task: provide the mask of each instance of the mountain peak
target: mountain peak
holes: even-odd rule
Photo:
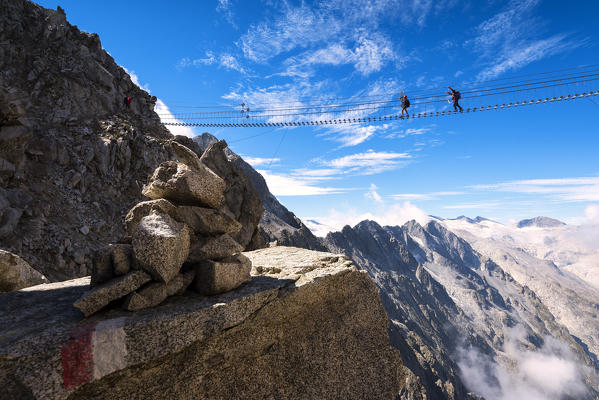
[[[468,222],[474,224],[479,223],[485,221],[490,221],[489,219],[479,216],[478,216],[473,219],[463,215],[461,215],[456,218],[450,219],[448,220],[459,220]]]
[[[540,216],[530,219],[525,219],[518,222],[517,225],[518,228],[533,227],[547,228],[552,227],[557,227],[566,225],[565,223],[556,219],[551,218],[549,217]]]

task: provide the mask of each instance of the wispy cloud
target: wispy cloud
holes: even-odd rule
[[[257,170],[263,176],[266,181],[270,191],[276,196],[304,196],[323,195],[343,193],[351,189],[343,188],[338,188],[321,186],[318,184],[318,180],[307,177],[303,177],[286,174],[277,174],[270,171],[262,170]]]
[[[555,55],[572,48],[573,43],[567,39],[567,35],[559,34],[546,39],[538,40],[529,43],[516,46],[512,49],[504,52],[502,56],[498,58],[497,62],[481,71],[477,77],[480,80],[491,79],[510,71],[514,71],[536,61]]]
[[[246,75],[248,72],[241,64],[236,57],[228,53],[224,53],[217,56],[211,51],[205,51],[205,57],[193,59],[187,57],[180,60],[178,66],[182,68],[193,66],[194,67],[198,67],[214,65],[230,70],[234,70]]]
[[[476,36],[466,43],[472,46],[481,56],[482,62],[487,66],[477,75],[478,80],[490,79],[507,72],[516,70],[536,61],[561,53],[580,44],[570,40],[567,34],[555,34],[548,37],[541,37],[545,23],[533,15],[533,11],[541,0],[511,0],[503,10],[487,20],[483,21],[476,29]]]
[[[260,166],[263,165],[269,165],[273,163],[276,163],[280,161],[280,158],[265,158],[257,157],[243,156],[242,158],[248,163],[254,167]]]
[[[517,193],[540,195],[546,196],[555,200],[569,202],[584,202],[599,201],[599,177],[577,177],[573,178],[541,179],[535,179],[512,181],[487,185],[479,185],[471,186],[472,189]]]
[[[221,13],[226,21],[234,28],[236,29],[238,28],[235,22],[234,14],[232,8],[233,10],[233,5],[231,0],[219,0],[216,8],[217,12]]]
[[[486,202],[482,202],[462,203],[463,204],[446,205],[442,207],[445,209],[486,209],[495,208],[500,206],[505,205],[505,203],[497,202]]]
[[[454,196],[463,195],[467,192],[459,191],[438,191],[440,192],[422,193],[415,193],[395,194],[388,196],[400,200],[421,200],[425,201],[432,200],[437,200],[442,197],[449,196]]]
[[[303,68],[322,65],[331,66],[336,66],[352,64],[356,70],[363,75],[369,75],[374,72],[380,71],[385,65],[397,59],[391,40],[380,33],[375,33],[359,32],[351,45],[340,43],[334,43],[322,48],[305,52],[297,56],[287,59],[285,63],[291,67],[288,71],[292,70],[297,71]]]
[[[323,162],[323,165],[339,169],[343,169],[345,173],[350,173],[362,175],[371,175],[399,168],[404,166],[410,163],[412,157],[409,153],[386,152],[387,151],[379,152],[372,150],[365,151],[367,152],[353,154]]]
[[[393,132],[388,134],[384,136],[384,138],[391,139],[396,139],[403,138],[409,136],[422,135],[427,133],[431,131],[431,128],[424,127],[422,128],[414,128],[402,129],[396,132]]]
[[[378,192],[378,187],[373,183],[372,183],[369,188],[368,192],[365,193],[365,197],[372,200],[377,203],[381,204],[385,202],[383,200],[382,198]]]

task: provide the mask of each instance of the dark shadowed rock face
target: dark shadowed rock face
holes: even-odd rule
[[[466,399],[468,395],[458,375],[458,367],[451,354],[458,340],[458,326],[463,317],[454,303],[440,284],[435,281],[410,253],[409,248],[417,246],[405,231],[385,229],[373,221],[364,221],[352,228],[346,225],[341,232],[329,233],[324,240],[331,252],[342,252],[349,256],[361,270],[367,271],[378,287],[383,304],[391,321],[389,332],[392,345],[400,350],[405,364],[421,381],[429,399]]]
[[[93,251],[123,236],[122,217],[131,206],[142,199],[140,188],[160,162],[173,158],[173,151],[165,143],[173,137],[162,125],[153,110],[156,99],[133,84],[129,76],[103,49],[97,35],[83,32],[68,23],[63,11],[48,10],[24,0],[0,0],[0,125],[0,247],[18,254],[52,281],[87,275],[91,272]],[[126,95],[133,98],[130,109],[124,110],[123,100]]]

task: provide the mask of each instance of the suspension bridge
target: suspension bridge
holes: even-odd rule
[[[176,106],[171,108],[197,108],[203,111],[183,112],[174,112],[167,114],[159,114],[164,124],[174,126],[246,128],[259,127],[285,127],[322,126],[344,124],[369,124],[390,121],[452,116],[456,115],[518,108],[551,103],[556,103],[582,99],[590,99],[599,95],[599,64],[587,66],[473,83],[462,84],[458,89],[461,93],[460,103],[464,111],[455,111],[450,103],[447,89],[437,88],[409,91],[372,96],[359,96],[330,99],[319,99],[273,104],[250,104],[246,102],[234,105],[198,106]],[[401,114],[401,97],[404,93],[408,95],[411,103],[408,116]]]

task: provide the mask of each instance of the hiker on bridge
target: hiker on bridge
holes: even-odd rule
[[[401,107],[402,107],[401,112],[401,116],[403,119],[404,110],[408,118],[409,116],[408,109],[410,106],[410,102],[407,96],[408,95],[405,95],[401,97]]]
[[[462,107],[458,103],[461,97],[461,96],[460,92],[455,90],[452,88],[448,86],[448,87],[450,90],[450,92],[447,92],[448,94],[452,96],[454,110],[456,113],[459,107],[460,112],[464,112],[463,111]]]

